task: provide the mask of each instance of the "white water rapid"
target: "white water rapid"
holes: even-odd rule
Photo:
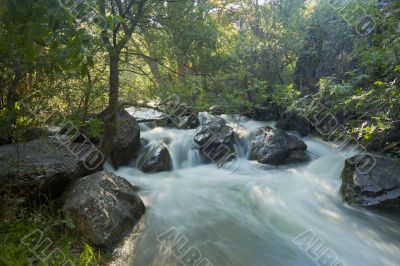
[[[231,117],[223,116],[236,131],[238,138],[236,145],[236,150],[240,158],[236,168],[228,171],[211,164],[205,164],[197,151],[193,148],[192,139],[195,130],[184,130],[160,128],[153,128],[150,124],[142,125],[141,137],[150,142],[164,140],[168,145],[173,161],[173,171],[151,174],[146,174],[132,167],[123,167],[114,172],[141,188],[140,194],[147,208],[145,216],[144,230],[135,251],[124,264],[140,266],[155,265],[159,266],[172,265],[258,266],[271,265],[300,266],[304,265],[393,266],[400,266],[400,217],[391,214],[350,207],[342,202],[339,191],[341,183],[340,175],[344,165],[345,158],[332,143],[327,143],[311,137],[304,138],[313,161],[303,164],[275,167],[262,165],[246,159],[246,155],[251,136],[257,129],[268,124],[242,118],[238,121]],[[293,239],[304,233],[312,238],[314,245],[299,246]],[[177,241],[174,249],[168,250],[164,248],[165,242],[159,241],[174,236]],[[211,118],[206,114],[200,114],[201,123]],[[320,255],[329,250],[332,260]],[[189,258],[188,251],[192,252],[193,258]]]

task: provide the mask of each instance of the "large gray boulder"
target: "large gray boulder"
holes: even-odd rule
[[[236,157],[234,147],[234,132],[232,128],[226,125],[226,121],[218,116],[215,120],[207,122],[207,123],[197,129],[194,136],[194,142],[196,146],[208,161],[222,165],[226,162],[231,160]]]
[[[266,164],[277,165],[281,164],[303,162],[309,159],[306,153],[307,145],[301,140],[295,136],[288,134],[282,130],[269,127],[259,129],[251,143],[251,149],[249,157],[250,160],[256,160],[260,163]]]
[[[48,198],[56,198],[60,196],[66,186],[73,180],[83,176],[89,172],[84,163],[79,160],[81,155],[84,160],[86,146],[82,144],[77,144],[54,139],[46,138],[24,143],[0,146],[0,194],[8,198],[19,199],[33,200],[42,195]]]
[[[117,113],[116,117],[117,131],[116,137],[112,141],[112,143],[109,156],[111,160],[113,167],[117,169],[118,167],[127,163],[133,158],[137,155],[140,149],[140,128],[136,120],[125,110],[121,108]]]
[[[368,156],[356,156],[346,161],[344,169],[342,173],[342,182],[341,191],[343,199],[350,204],[366,207],[395,207],[400,208],[400,161],[392,159],[375,157],[375,158]]]
[[[125,179],[108,172],[103,171],[82,178],[73,182],[62,196],[61,201],[65,211],[72,219],[76,228],[77,233],[85,238],[85,240],[96,247],[110,251],[130,232],[140,219],[145,212],[145,207],[141,199],[136,193],[138,189],[131,184]]]
[[[167,145],[163,142],[155,144],[151,144],[145,147],[140,156],[137,163],[137,167],[144,172],[152,173],[172,170],[172,161]]]

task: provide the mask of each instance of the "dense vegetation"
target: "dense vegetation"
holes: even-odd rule
[[[299,98],[308,95],[325,105],[328,111],[343,118],[347,131],[366,141],[374,141],[374,148],[398,152],[397,143],[378,143],[391,129],[398,130],[400,51],[398,4],[385,2],[379,4],[374,1],[353,1],[339,6],[337,2],[292,0],[266,1],[154,1],[149,0],[135,1],[41,1],[1,0],[1,15],[0,74],[1,98],[0,104],[2,142],[8,142],[23,138],[25,129],[43,124],[40,115],[48,110],[60,112],[80,123],[109,105],[114,108],[119,103],[159,100],[175,93],[199,110],[204,110],[216,103],[224,105],[230,112],[239,112],[256,105],[275,105],[284,111],[295,108]],[[365,24],[365,16],[373,20],[363,32],[359,29]],[[28,96],[40,91],[40,110],[33,107],[38,105],[37,97]],[[354,119],[367,111],[368,115],[359,120]],[[16,135],[19,128],[23,132]]]
[[[51,117],[62,114],[97,139],[102,129],[95,115],[108,108],[113,112],[123,103],[131,104],[157,102],[175,94],[196,110],[203,111],[216,104],[221,105],[228,113],[242,113],[252,109],[265,107],[277,109],[281,116],[290,113],[302,114],[311,117],[333,114],[342,125],[333,136],[351,136],[371,150],[400,156],[400,29],[399,2],[389,1],[272,0],[199,0],[195,1],[125,0],[0,0],[0,145],[30,140],[41,133],[44,126],[52,123]],[[9,240],[7,249],[0,252],[0,257],[8,264],[14,264],[25,250],[18,241],[24,234],[38,228],[51,236],[64,229],[68,222],[56,214],[45,214],[40,210],[0,224],[0,230]],[[84,265],[96,259],[88,245],[80,257],[71,255],[71,260]],[[70,236],[66,232],[56,245],[65,248],[65,253],[69,255]],[[105,126],[106,134],[113,134],[114,126]]]

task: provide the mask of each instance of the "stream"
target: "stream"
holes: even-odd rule
[[[132,167],[123,167],[114,173],[127,179],[141,189],[139,193],[147,208],[143,232],[134,253],[130,254],[127,265],[145,266],[150,265],[195,265],[200,266],[215,265],[240,266],[283,265],[293,266],[308,265],[361,265],[400,265],[400,218],[392,214],[352,207],[342,202],[339,191],[341,184],[341,173],[344,166],[345,158],[335,145],[312,137],[301,138],[307,144],[312,160],[308,163],[275,167],[264,165],[246,159],[251,139],[257,129],[264,126],[273,124],[225,115],[224,118],[237,134],[235,149],[239,157],[229,169],[219,168],[213,164],[206,164],[193,146],[192,140],[195,130],[184,130],[153,127],[151,123],[141,124],[141,137],[152,143],[163,140],[168,144],[173,163],[173,171],[151,174],[146,174]],[[200,121],[204,123],[213,117],[201,112]],[[166,239],[175,239],[174,248],[166,248]]]

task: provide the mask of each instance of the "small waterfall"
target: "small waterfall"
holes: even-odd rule
[[[400,221],[398,217],[387,217],[359,208],[351,208],[342,202],[339,192],[341,184],[340,176],[344,165],[347,150],[341,151],[337,144],[329,143],[310,137],[304,139],[312,156],[312,161],[306,164],[283,167],[269,167],[246,159],[250,142],[258,127],[273,126],[275,123],[260,122],[241,117],[228,116],[222,115],[229,125],[234,129],[236,137],[235,148],[239,158],[225,167],[218,168],[215,164],[205,164],[198,150],[193,147],[193,137],[195,130],[185,130],[154,127],[142,132],[142,137],[151,143],[163,140],[168,145],[173,161],[174,171],[154,174],[145,174],[132,167],[122,167],[115,173],[124,177],[141,188],[140,195],[144,199],[147,207],[145,230],[129,265],[182,265],[177,259],[177,253],[161,253],[162,244],[157,237],[168,232],[176,232],[183,243],[179,251],[196,250],[213,265],[277,265],[300,266],[314,264],[310,258],[318,250],[304,251],[294,244],[293,239],[307,232],[315,234],[316,244],[326,250],[331,250],[344,264],[335,263],[335,265],[364,265],[368,266],[381,265],[400,265]],[[214,117],[202,112],[199,116],[202,124]]]

